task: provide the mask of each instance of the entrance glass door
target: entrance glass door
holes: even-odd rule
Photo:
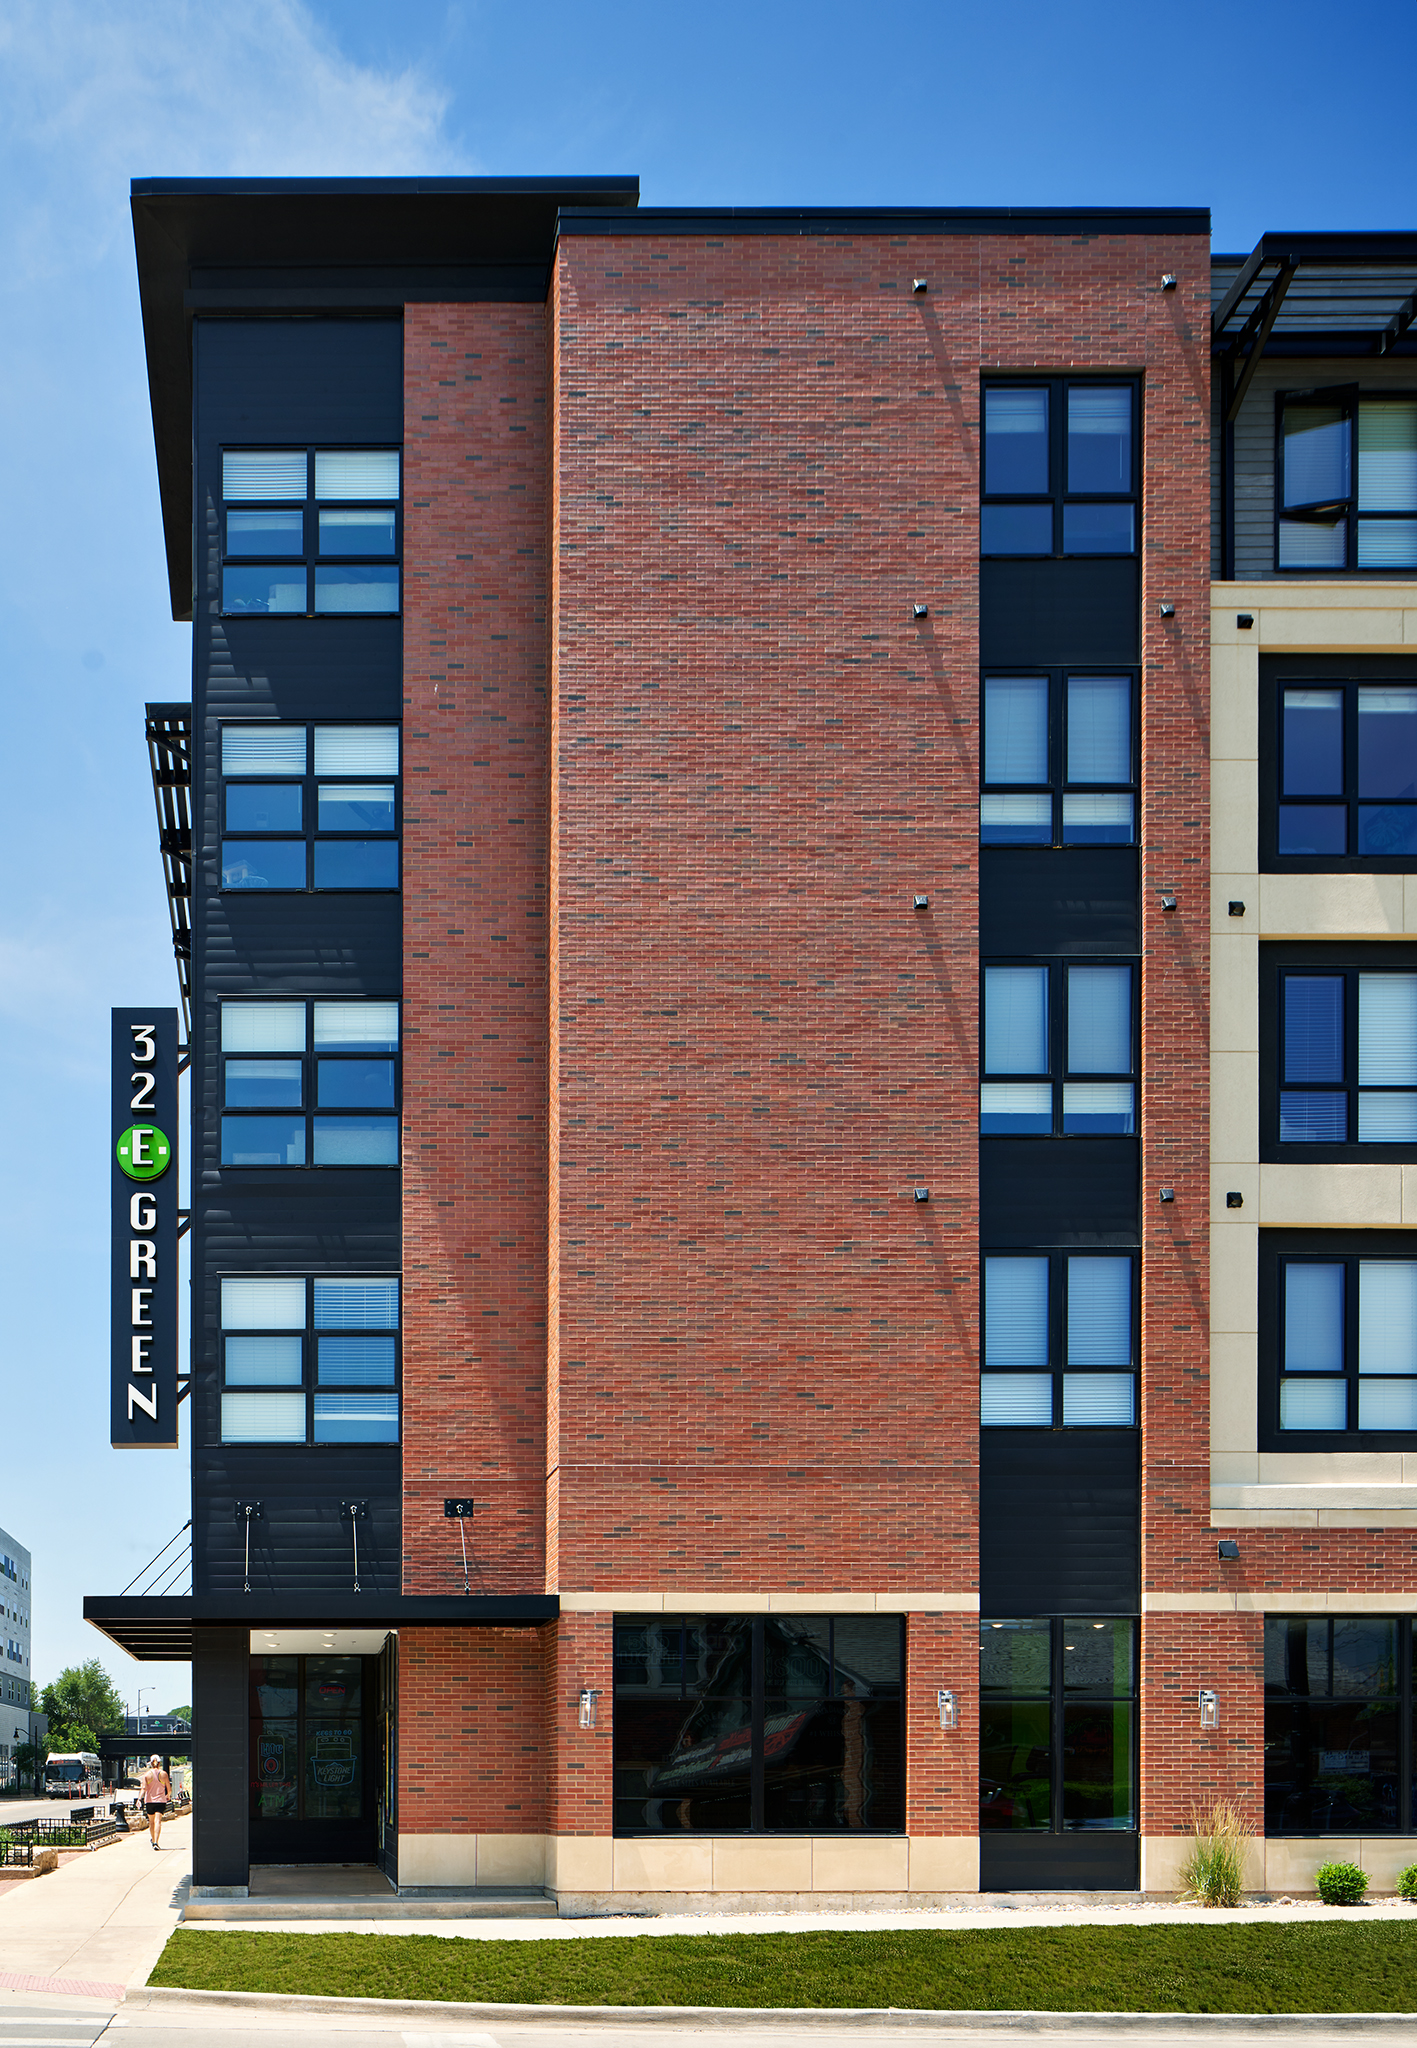
[[[376,1844],[375,1799],[371,1798],[369,1753],[366,1738],[366,1661],[356,1657],[310,1656],[253,1656],[250,1661],[250,1852],[253,1863],[372,1861]]]
[[[1134,1889],[1138,1883],[1136,1781],[1136,1622],[1118,1617],[1034,1617],[983,1620],[980,1638],[980,1790],[981,1884],[983,1889],[1072,1888]]]

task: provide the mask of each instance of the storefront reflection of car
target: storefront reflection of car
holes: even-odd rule
[[[869,1678],[836,1658],[836,1693],[831,1690],[832,1670],[816,1639],[769,1620],[769,1653],[780,1668],[784,1698],[768,1705],[763,1718],[763,1759],[771,1781],[773,1802],[785,1825],[862,1827],[868,1824],[873,1754],[870,1720],[875,1693]],[[750,1650],[745,1637],[731,1645],[702,1682],[702,1693],[680,1728],[666,1761],[646,1769],[643,1824],[655,1828],[692,1825],[691,1810],[718,1799],[745,1798],[751,1763]]]

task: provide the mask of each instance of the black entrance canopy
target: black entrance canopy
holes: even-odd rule
[[[472,1596],[362,1595],[272,1596],[239,1594],[210,1597],[177,1596],[85,1597],[84,1618],[136,1661],[189,1661],[193,1654],[193,1628],[231,1626],[252,1629],[396,1629],[403,1628],[537,1627],[557,1618],[560,1602],[556,1595]]]

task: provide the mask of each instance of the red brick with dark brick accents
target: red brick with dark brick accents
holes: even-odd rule
[[[547,1823],[547,1744],[540,1708],[545,1632],[531,1629],[411,1629],[399,1632],[398,1825],[399,1833],[542,1833]]]

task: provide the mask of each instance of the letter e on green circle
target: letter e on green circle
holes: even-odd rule
[[[162,1176],[171,1161],[172,1153],[169,1139],[157,1126],[150,1124],[135,1124],[126,1129],[117,1141],[116,1152],[120,1168],[125,1175],[134,1181],[150,1181]]]

